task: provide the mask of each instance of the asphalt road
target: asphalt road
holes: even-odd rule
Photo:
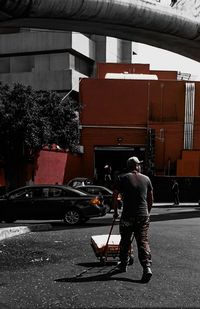
[[[0,309],[8,308],[12,309],[53,308],[139,308],[173,308],[177,307],[186,308],[200,308],[200,299],[199,288],[200,284],[199,267],[199,252],[200,214],[199,210],[183,209],[172,210],[166,209],[153,209],[150,232],[150,238],[153,260],[152,268],[153,272],[152,280],[147,284],[141,284],[140,280],[142,273],[142,269],[138,262],[137,254],[134,265],[130,266],[127,273],[111,275],[108,274],[116,265],[111,262],[101,266],[90,245],[90,236],[107,234],[112,220],[112,215],[110,214],[103,218],[92,219],[82,226],[70,228],[58,222],[53,222],[53,229],[49,231],[43,231],[25,234],[7,239],[0,242]],[[113,232],[118,233],[118,226],[116,225]],[[137,251],[134,243],[134,250]]]

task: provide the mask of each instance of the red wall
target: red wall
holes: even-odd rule
[[[159,80],[160,79],[177,80],[177,76],[178,72],[176,71],[166,71],[150,70],[150,65],[148,64],[144,64],[134,63],[136,64],[122,63],[117,64],[115,63],[98,63],[97,66],[97,75],[96,73],[97,78],[105,78],[106,73],[122,73],[127,72],[130,74],[150,74],[157,75]]]
[[[49,151],[43,150],[45,151],[41,151],[39,156],[38,159],[37,165],[38,165],[35,176],[34,183],[39,184],[52,184],[50,183],[56,184],[54,183],[62,184],[64,179],[65,169],[68,155],[66,153]]]
[[[81,123],[85,125],[89,124],[102,125],[133,125],[146,126],[147,122],[148,89],[148,81],[139,81],[125,80],[95,79],[83,79],[80,84],[80,101],[83,106],[83,111],[81,114]]]
[[[190,150],[187,151],[184,151],[183,150],[181,159],[178,160],[177,165],[177,175],[180,176],[199,176],[200,174],[200,151]]]
[[[85,148],[85,152],[83,157],[84,167],[84,173],[92,174],[94,167],[94,145],[117,145],[117,137],[123,137],[122,145],[146,144],[146,131],[142,129],[146,127],[152,128],[156,130],[155,148],[156,150],[155,156],[156,174],[168,174],[170,168],[176,169],[177,160],[181,159],[183,147],[184,137],[185,81],[169,80],[148,81],[140,80],[82,79],[80,86],[80,102],[82,103],[83,109],[81,116],[81,123],[83,126],[81,133],[81,143]],[[194,144],[200,149],[200,115],[196,112],[195,117]],[[200,109],[200,83],[196,83],[196,110]],[[112,128],[98,128],[98,126],[115,126]],[[135,127],[140,127],[141,129],[137,131]],[[97,126],[91,128],[87,126]],[[130,128],[122,128],[123,126]]]
[[[156,134],[155,143],[155,163],[157,175],[169,175],[171,168],[177,171],[177,175],[182,176],[186,175],[195,176],[200,173],[200,112],[200,83],[196,83],[195,98],[195,106],[194,147],[195,153],[191,151],[183,151],[184,133],[185,93],[185,81],[169,80],[123,80],[101,79],[83,79],[80,84],[80,102],[83,108],[81,113],[80,120],[82,126],[80,143],[84,146],[84,154],[80,155],[74,155],[68,154],[58,160],[52,159],[52,151],[50,157],[40,158],[39,164],[42,168],[43,172],[37,174],[36,181],[44,182],[48,171],[51,175],[51,167],[57,165],[52,170],[52,177],[48,175],[48,181],[55,181],[55,176],[59,183],[65,182],[74,177],[81,176],[93,178],[94,174],[94,148],[97,146],[118,146],[120,137],[122,146],[139,145],[146,145],[147,141],[147,128],[155,129]],[[110,70],[112,66],[101,65],[99,71],[99,76]],[[175,76],[175,72],[165,73],[170,77]],[[121,65],[117,70],[125,69],[126,66]],[[147,70],[148,66],[144,65],[143,70]],[[61,170],[66,166],[65,173]]]
[[[152,75],[153,74],[154,74],[158,76],[158,79],[162,79],[165,80],[163,79],[173,80],[177,80],[177,76],[178,72],[176,71],[162,71],[152,70],[150,71]]]

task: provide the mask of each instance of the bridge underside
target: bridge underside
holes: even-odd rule
[[[84,33],[110,36],[132,41],[139,42],[168,50],[190,58],[200,62],[200,26],[197,19],[193,17],[188,18],[183,15],[183,11],[180,12],[170,7],[166,7],[151,5],[143,2],[143,0],[126,0],[122,1],[118,0],[37,0],[14,0],[10,1],[0,0],[0,26],[1,34],[7,28],[20,27],[75,31]],[[191,4],[196,0],[191,0]]]

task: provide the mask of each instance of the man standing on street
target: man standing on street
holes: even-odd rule
[[[151,253],[148,239],[149,221],[150,213],[153,202],[153,188],[149,177],[141,173],[141,169],[140,165],[141,163],[137,157],[130,157],[127,161],[128,172],[123,174],[119,175],[114,185],[114,218],[118,218],[117,199],[118,193],[121,193],[123,198],[123,208],[120,220],[119,228],[121,237],[120,246],[120,262],[118,266],[118,272],[126,272],[129,258],[128,254],[131,243],[132,235],[135,237],[138,250],[138,256],[140,263],[143,268],[142,282],[146,283],[150,280],[152,275],[151,266],[152,261],[151,258]]]

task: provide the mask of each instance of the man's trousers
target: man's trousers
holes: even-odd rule
[[[134,237],[135,238],[137,245],[138,252],[138,256],[140,263],[142,267],[151,266],[152,261],[151,258],[151,254],[148,237],[149,223],[149,217],[147,216],[136,216],[138,217],[133,217],[126,220],[121,219],[120,222],[119,228],[121,236],[120,247],[120,260],[123,265],[127,265],[128,263],[128,254],[131,243]]]

